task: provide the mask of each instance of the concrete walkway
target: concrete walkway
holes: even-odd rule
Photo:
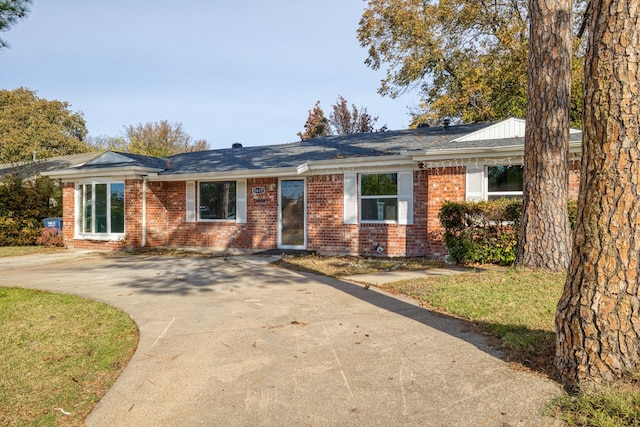
[[[122,375],[86,420],[87,426],[332,426],[343,425],[366,426],[554,426],[554,421],[541,415],[548,401],[562,392],[558,384],[534,374],[512,370],[486,342],[484,337],[468,330],[462,322],[426,311],[410,300],[358,285],[325,277],[288,271],[269,265],[270,257],[205,258],[142,256],[111,256],[66,252],[61,255],[36,255],[0,260],[0,286],[21,286],[70,293],[108,303],[129,313],[137,323],[141,332],[138,350]]]
[[[377,273],[358,274],[344,277],[344,279],[351,282],[368,284],[373,285],[381,285],[398,281],[412,279],[429,277],[446,275],[457,274],[469,271],[471,269],[463,267],[454,266],[446,268],[434,268],[423,270],[396,270]]]

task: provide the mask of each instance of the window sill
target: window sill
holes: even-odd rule
[[[399,222],[397,221],[360,221],[359,225],[374,225],[378,226],[385,225],[399,225]]]
[[[124,234],[108,234],[96,235],[97,234],[90,235],[78,235],[74,236],[73,240],[83,240],[101,242],[106,242],[121,241],[125,238]]]

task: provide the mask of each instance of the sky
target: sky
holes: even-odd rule
[[[407,128],[410,122],[409,109],[417,105],[419,96],[408,94],[393,100],[376,93],[385,72],[372,70],[364,64],[368,52],[357,41],[358,23],[367,4],[365,0],[329,0],[317,1],[295,0],[182,0],[34,0],[29,15],[1,36],[11,47],[0,51],[0,89],[30,88],[42,98],[69,102],[71,110],[83,113],[90,136],[122,136],[125,126],[164,120],[180,124],[193,139],[206,139],[211,148],[227,148],[237,141],[248,147],[298,141],[309,111],[319,100],[327,118],[339,96],[379,118],[375,126],[394,130]]]

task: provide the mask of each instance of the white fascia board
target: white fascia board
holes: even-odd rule
[[[412,159],[419,162],[475,158],[479,157],[492,158],[490,157],[522,156],[524,153],[524,145],[520,145],[492,147],[481,147],[459,148],[433,150],[411,155]],[[581,142],[569,142],[569,152],[572,154],[581,154]]]
[[[491,147],[478,147],[459,149],[461,148],[443,149],[428,151],[419,154],[415,154],[412,156],[413,160],[418,161],[449,160],[457,159],[474,158],[479,156],[486,157],[490,157],[494,156],[498,157],[518,155],[522,155],[524,151],[523,145],[517,145],[513,146]]]
[[[216,171],[185,174],[152,174],[148,175],[148,181],[178,181],[201,180],[205,179],[209,180],[214,179],[222,180],[235,179],[263,178],[268,177],[291,177],[298,176],[297,167],[292,167],[288,168],[273,168],[253,170],[242,169],[244,170],[214,172]]]
[[[91,169],[69,170],[62,170],[43,172],[41,175],[56,179],[61,179],[65,181],[73,181],[83,179],[92,178],[119,177],[126,176],[139,177],[146,176],[151,173],[156,173],[162,171],[162,169],[152,168],[143,168],[133,166],[135,167],[121,167],[107,168]]]
[[[147,178],[150,181],[178,181],[212,179],[242,179],[276,177],[295,177],[303,175],[325,174],[334,171],[341,173],[346,169],[371,168],[376,168],[413,169],[415,165],[413,159],[409,156],[392,155],[388,156],[335,159],[318,161],[310,161],[302,164],[295,167],[229,171],[219,172],[206,172],[187,174],[149,174]]]
[[[334,170],[356,169],[363,168],[407,168],[411,169],[415,166],[413,156],[404,155],[394,155],[371,157],[363,157],[325,160],[321,161],[307,162],[309,173],[316,172]]]

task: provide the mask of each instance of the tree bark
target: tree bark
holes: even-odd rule
[[[525,267],[546,269],[553,271],[564,271],[568,267],[570,258],[569,241],[570,233],[567,208],[568,196],[568,157],[572,46],[572,2],[568,0],[529,0],[530,32],[530,42],[528,76],[528,90],[525,141],[523,193],[523,211],[518,242],[516,263]]]
[[[564,291],[558,306],[556,321],[557,331],[556,365],[565,383],[571,385],[587,382],[612,381],[638,372],[640,365],[640,294],[638,285],[640,242],[640,199],[639,188],[640,166],[640,91],[638,86],[640,51],[640,26],[637,1],[628,0],[592,0],[588,29],[589,37],[585,68],[585,94],[583,150],[577,224],[572,259]]]

